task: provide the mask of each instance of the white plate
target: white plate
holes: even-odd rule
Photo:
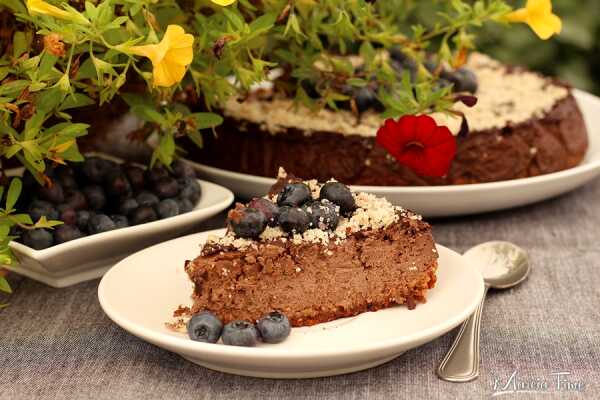
[[[587,156],[581,165],[565,171],[535,177],[506,181],[480,184],[428,187],[404,187],[352,186],[353,190],[366,192],[385,197],[393,203],[415,211],[427,217],[443,217],[473,214],[510,208],[530,204],[566,193],[581,186],[600,175],[600,99],[590,94],[580,91],[574,91],[575,96],[584,115],[590,138],[590,146]],[[250,198],[264,195],[275,181],[275,179],[233,172],[196,163],[190,161],[202,177],[228,187],[241,197]]]
[[[101,307],[113,321],[132,334],[160,347],[176,353],[193,362],[211,369],[239,375],[274,378],[303,378],[325,376],[347,373],[379,365],[395,358],[404,352],[439,337],[459,324],[471,314],[483,296],[483,281],[479,272],[462,255],[438,245],[440,258],[437,285],[427,294],[427,303],[418,305],[413,311],[400,306],[309,327],[294,328],[289,338],[281,344],[271,345],[261,344],[256,349],[195,342],[188,339],[186,335],[170,331],[165,326],[165,322],[171,321],[173,311],[180,305],[190,305],[193,287],[184,270],[184,260],[195,258],[199,253],[199,246],[209,234],[223,234],[222,230],[191,235],[166,242],[141,251],[123,260],[107,272],[100,283],[98,292]]]
[[[231,191],[213,183],[199,180],[202,192],[201,200],[192,211],[174,217],[89,236],[61,244],[39,251],[13,241],[10,245],[18,261],[12,265],[3,267],[54,287],[64,287],[100,277],[113,265],[127,256],[143,248],[192,232],[195,226],[227,208],[233,201],[234,197]]]

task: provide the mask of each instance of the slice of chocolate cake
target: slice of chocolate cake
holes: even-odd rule
[[[247,206],[239,204],[228,215],[229,229],[224,237],[210,237],[198,258],[186,264],[186,271],[195,285],[191,314],[206,310],[213,312],[225,323],[235,320],[255,321],[268,312],[275,310],[285,313],[293,326],[306,326],[402,304],[412,309],[420,302],[425,302],[426,292],[436,283],[437,254],[430,226],[417,215],[367,193],[352,193],[342,184],[331,181],[323,185],[313,181],[303,182],[283,173],[270,194],[262,199],[255,199]]]

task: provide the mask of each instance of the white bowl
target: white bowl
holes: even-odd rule
[[[506,181],[467,185],[437,186],[420,187],[412,186],[352,186],[352,190],[371,193],[386,198],[393,203],[415,211],[427,217],[444,217],[473,214],[499,210],[526,205],[557,196],[578,188],[600,175],[600,99],[590,94],[575,90],[574,94],[584,115],[589,134],[590,146],[587,155],[581,165],[564,171],[533,177]],[[250,198],[264,195],[275,182],[275,179],[234,172],[212,167],[186,160],[195,167],[201,177],[231,188],[241,198]]]
[[[411,310],[404,306],[397,306],[375,312],[367,312],[359,315],[309,327],[293,328],[290,337],[280,344],[260,344],[254,348],[249,348],[194,342],[184,334],[168,330],[164,323],[172,321],[173,312],[180,305],[191,305],[193,286],[184,269],[185,260],[194,259],[199,253],[199,244],[204,242],[209,234],[223,235],[224,229],[186,236],[153,246],[128,257],[105,274],[98,288],[99,301],[106,314],[117,324],[132,334],[160,347],[176,353],[193,362],[208,368],[234,374],[271,378],[306,378],[342,374],[374,367],[397,357],[406,351],[433,340],[454,328],[471,315],[482,299],[484,288],[482,276],[470,260],[451,250],[438,245],[439,261],[436,286],[427,293],[427,302]]]
[[[40,250],[36,250],[17,242],[11,242],[10,246],[18,261],[12,265],[3,267],[54,287],[64,287],[100,277],[114,264],[129,255],[144,248],[191,232],[203,221],[226,209],[233,201],[234,197],[231,191],[221,186],[206,181],[198,180],[201,186],[202,194],[200,201],[192,211],[177,216],[143,224],[88,236]]]

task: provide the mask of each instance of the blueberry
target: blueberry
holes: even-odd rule
[[[156,166],[146,171],[146,179],[153,184],[164,178],[165,178],[169,177],[169,173],[167,169],[162,166]]]
[[[124,167],[125,174],[129,181],[134,191],[140,191],[144,188],[146,183],[145,176],[145,170],[139,166],[128,165]]]
[[[129,222],[127,217],[123,215],[111,215],[110,218],[114,223],[116,227],[116,229],[119,229],[124,228],[129,226]]]
[[[291,331],[291,326],[287,317],[282,312],[274,311],[268,314],[258,321],[256,325],[262,339],[266,343],[280,343],[288,337]]]
[[[75,210],[71,208],[67,208],[61,212],[60,217],[59,217],[61,221],[68,225],[75,225],[77,220],[77,214]]]
[[[48,231],[43,229],[37,229],[33,230],[27,230],[23,235],[22,240],[25,245],[36,250],[42,250],[52,246],[54,242],[52,234]]]
[[[172,165],[172,169],[175,175],[180,178],[184,178],[188,177],[189,178],[196,179],[196,173],[194,169],[190,164],[185,162],[181,160],[175,160]]]
[[[119,211],[122,215],[128,216],[139,207],[139,203],[133,198],[125,198],[127,199],[123,200],[119,207]]]
[[[102,182],[107,176],[110,171],[114,169],[114,163],[104,159],[97,157],[89,157],[83,162],[82,169],[83,174],[88,181],[98,184]]]
[[[187,325],[187,331],[191,340],[209,343],[216,343],[219,339],[223,330],[223,324],[215,315],[207,311],[203,311],[191,317]]]
[[[327,182],[322,187],[320,193],[320,199],[323,200],[325,199],[339,206],[342,214],[347,215],[356,209],[356,206],[354,198],[349,188],[345,185],[339,182]]]
[[[54,220],[58,219],[59,215],[57,211],[51,203],[45,201],[39,200],[34,200],[30,205],[29,210],[28,208],[28,213],[33,221],[36,222],[44,215],[48,220]]]
[[[83,189],[83,193],[87,201],[88,205],[90,209],[95,211],[103,209],[107,202],[106,195],[104,191],[100,186],[95,185],[93,186],[88,186]]]
[[[304,232],[309,228],[310,224],[310,219],[308,215],[305,211],[300,208],[287,206],[280,207],[280,212],[278,221],[280,228],[286,232],[295,234],[296,233],[300,234]]]
[[[157,206],[160,201],[158,197],[155,195],[149,192],[142,192],[135,198],[138,203],[140,207],[153,207]]]
[[[163,199],[176,197],[179,193],[179,187],[178,183],[175,179],[170,177],[165,177],[167,178],[162,178],[155,183],[154,187],[154,191],[159,198]]]
[[[176,200],[172,199],[165,199],[160,202],[157,208],[158,214],[161,219],[177,216],[179,213],[179,206]]]
[[[130,219],[132,225],[137,225],[150,222],[157,221],[158,217],[153,207],[147,206],[141,206],[133,212]]]
[[[57,227],[54,231],[54,240],[56,244],[60,244],[66,242],[84,237],[83,233],[82,233],[78,227],[71,225],[62,225]]]
[[[280,206],[284,206],[299,207],[312,198],[310,188],[306,184],[302,183],[292,183],[286,185],[279,194],[277,200],[277,204]]]
[[[354,97],[355,103],[356,103],[357,109],[360,113],[364,112],[371,108],[375,108],[378,102],[379,102],[376,95],[374,91],[368,87],[364,86],[366,87],[359,88]]]
[[[259,337],[259,333],[254,325],[246,321],[233,321],[223,327],[222,336],[223,343],[227,345],[252,347],[256,345]]]
[[[94,214],[92,212],[85,210],[81,210],[76,212],[76,224],[79,229],[83,231],[87,231],[88,224],[90,219]]]
[[[185,198],[178,198],[177,201],[179,208],[179,213],[181,214],[189,212],[193,210],[194,208],[194,204],[189,199]]]
[[[321,200],[312,202],[304,206],[304,208],[310,219],[310,228],[325,230],[335,230],[339,221],[338,211],[340,207],[327,200]]]
[[[65,204],[75,210],[81,210],[87,208],[87,201],[85,195],[80,191],[76,190],[72,190],[67,193],[65,200]]]
[[[461,68],[452,72],[444,73],[442,77],[453,83],[455,92],[465,92],[476,93],[478,88],[478,82],[477,77],[474,72],[469,69],[465,68]]]
[[[116,229],[116,225],[107,215],[101,214],[96,214],[91,216],[88,223],[87,229],[90,234],[95,234],[110,231]]]
[[[132,193],[132,188],[128,180],[124,174],[119,171],[110,174],[110,175],[106,180],[106,184],[105,184],[107,195],[120,198],[130,196]]]
[[[52,184],[39,188],[38,192],[38,196],[43,200],[48,201],[55,204],[59,204],[63,202],[65,197],[63,189],[61,185],[55,180]]]
[[[249,208],[255,209],[261,212],[265,216],[268,225],[272,227],[277,226],[279,213],[279,208],[276,204],[269,200],[264,198],[253,198],[248,205]]]
[[[238,237],[247,238],[258,238],[265,229],[267,224],[266,216],[258,210],[253,208],[236,207],[228,213],[227,221],[229,226]]]
[[[199,200],[201,196],[201,187],[197,180],[189,177],[179,178],[178,182],[180,189],[180,197],[189,199],[195,205]]]

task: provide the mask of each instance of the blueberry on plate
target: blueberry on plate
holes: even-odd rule
[[[322,200],[309,203],[303,207],[310,218],[310,228],[325,230],[335,230],[339,221],[338,211],[340,207],[327,200]]]
[[[125,175],[119,170],[115,172],[110,174],[106,181],[106,190],[108,195],[116,197],[129,197],[132,193],[132,188],[130,183]]]
[[[66,225],[66,224],[57,227],[54,231],[54,242],[57,244],[65,243],[66,242],[84,237],[83,233],[82,233],[78,227],[71,225]]]
[[[227,345],[251,347],[256,345],[259,337],[259,334],[255,326],[247,321],[237,320],[225,325],[222,332],[222,337],[223,343]]]
[[[191,200],[190,200],[186,198],[181,198],[181,197],[177,199],[177,201],[179,208],[179,213],[182,214],[192,211],[194,209],[194,205]]]
[[[179,196],[182,198],[186,198],[194,204],[198,202],[201,196],[201,187],[197,180],[189,177],[179,178],[178,183],[180,188],[180,192]]]
[[[173,178],[169,177],[165,177],[157,181],[154,185],[154,192],[160,199],[171,198],[176,197],[179,193],[179,186],[177,181]]]
[[[160,201],[160,199],[155,195],[149,192],[144,191],[146,192],[141,192],[136,198],[137,203],[138,201],[139,206],[148,207],[154,207],[158,205]]]
[[[374,108],[378,100],[376,95],[374,91],[369,87],[365,86],[366,87],[359,88],[354,96],[354,100],[357,107],[358,112],[361,113],[366,111],[371,108]]]
[[[307,230],[310,226],[310,219],[307,213],[302,208],[285,206],[280,208],[278,223],[282,230],[288,233],[296,234],[295,233],[301,234]]]
[[[279,208],[276,204],[269,200],[265,198],[253,198],[248,205],[249,208],[255,209],[261,212],[265,216],[268,225],[272,227],[277,226],[279,213]]]
[[[87,210],[81,210],[76,212],[76,224],[78,228],[82,231],[87,231],[88,224],[90,219],[94,214],[94,213]]]
[[[460,68],[454,71],[445,73],[441,77],[453,83],[455,92],[463,92],[476,93],[478,88],[478,82],[477,77],[474,72],[469,69],[465,68]]]
[[[123,215],[116,214],[110,216],[111,220],[115,223],[116,229],[119,229],[124,228],[129,226],[129,221],[127,217]]]
[[[187,331],[191,340],[209,343],[216,343],[219,339],[223,330],[223,324],[215,315],[207,311],[203,311],[191,317],[187,324]]]
[[[173,172],[176,176],[180,178],[184,178],[188,177],[189,178],[196,179],[196,173],[193,167],[187,163],[181,160],[177,160],[173,162],[172,167]]]
[[[266,216],[258,210],[253,208],[236,207],[228,213],[227,221],[229,226],[238,237],[245,238],[258,238],[265,229],[267,224]]]
[[[132,225],[137,225],[150,222],[157,221],[158,217],[153,207],[147,206],[141,206],[131,214],[130,220]]]
[[[83,189],[83,193],[87,201],[88,207],[92,210],[97,211],[103,209],[105,206],[107,201],[105,192],[104,192],[103,188],[97,185],[89,186]]]
[[[35,200],[29,205],[28,213],[33,221],[33,222],[37,222],[42,216],[46,216],[47,220],[56,220],[59,216],[58,211],[54,208],[52,204],[48,202],[40,200]]]
[[[176,200],[172,199],[163,199],[157,207],[157,211],[160,218],[162,219],[177,216],[179,213],[179,206]]]
[[[95,234],[110,231],[116,229],[116,225],[107,215],[101,214],[96,214],[91,216],[88,222],[87,229],[90,234]]]
[[[90,157],[85,159],[82,166],[82,170],[83,174],[87,180],[98,184],[104,181],[110,171],[114,169],[115,163],[109,161],[98,157]]]
[[[284,206],[297,207],[301,206],[312,198],[311,191],[307,185],[303,183],[292,183],[286,185],[279,194],[277,200],[277,204],[280,206]]]
[[[81,210],[87,208],[87,201],[85,195],[81,191],[77,190],[71,190],[67,192],[65,200],[65,204],[69,205],[72,209],[76,210]]]
[[[77,217],[77,213],[74,209],[70,208],[67,208],[60,212],[60,221],[68,225],[76,225]]]
[[[42,250],[50,247],[54,244],[54,240],[52,234],[48,230],[42,229],[36,229],[34,230],[27,230],[23,235],[22,240],[25,245],[36,250]]]
[[[124,169],[125,174],[129,181],[132,187],[136,191],[140,191],[144,188],[146,183],[145,174],[145,170],[140,167],[132,165],[126,165]]]
[[[356,209],[356,206],[354,198],[349,188],[345,185],[339,182],[327,182],[322,187],[320,193],[320,200],[327,200],[339,206],[342,214],[346,215]]]
[[[162,166],[156,166],[146,171],[146,179],[153,184],[157,182],[163,178],[165,178],[169,177],[169,173],[167,169]]]
[[[266,343],[279,343],[285,340],[289,335],[291,331],[291,326],[287,317],[282,313],[278,311],[273,311],[268,314],[258,321],[256,325],[262,339]]]
[[[55,204],[59,204],[63,202],[65,198],[63,189],[59,182],[54,181],[52,184],[38,188],[38,195],[41,199]]]
[[[126,198],[126,199],[122,201],[119,207],[119,212],[123,215],[128,216],[132,214],[139,206],[139,204],[136,199],[132,198]]]

